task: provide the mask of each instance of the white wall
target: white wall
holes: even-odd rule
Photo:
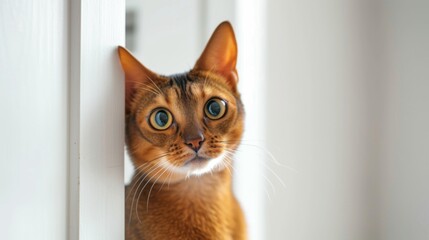
[[[170,74],[187,71],[192,68],[204,45],[201,32],[202,24],[199,10],[202,3],[197,0],[184,1],[176,0],[142,1],[133,0],[127,0],[127,9],[132,10],[137,12],[136,38],[136,44],[133,52],[142,62],[146,66],[150,69],[161,74]]]
[[[274,176],[270,177],[280,192],[267,202],[266,225],[267,239],[375,239],[428,239],[429,213],[429,151],[429,107],[429,72],[428,68],[429,54],[428,1],[340,1],[335,0],[317,1],[305,0],[301,1],[267,1],[267,65],[268,101],[267,108],[268,146],[281,162],[295,168],[297,172],[272,165],[286,181],[286,188],[282,189]]]
[[[2,55],[0,59],[0,108],[1,112],[0,137],[0,213],[1,239],[15,240],[28,239],[67,239],[68,147],[68,42],[68,20],[69,16],[68,1],[64,0],[39,1],[7,0],[0,3],[0,51]]]
[[[429,238],[429,97],[429,16],[428,12],[429,2],[416,0],[404,1],[388,1],[382,0],[381,3],[385,6],[382,12],[382,24],[384,36],[385,59],[383,67],[384,76],[383,81],[383,102],[382,115],[383,119],[379,169],[380,173],[379,193],[380,197],[379,202],[380,211],[379,222],[379,239],[386,240],[397,240],[404,239],[423,240]]]
[[[367,172],[371,160],[368,155],[369,117],[366,97],[367,85],[367,70],[365,64],[365,50],[363,18],[363,9],[361,1],[269,1],[267,8],[267,74],[265,79],[268,85],[267,94],[267,136],[268,146],[280,162],[296,170],[296,173],[288,168],[270,164],[287,183],[284,189],[272,174],[268,174],[279,193],[266,203],[267,235],[266,239],[317,239],[321,240],[368,239],[367,227],[368,215],[366,208],[368,203]]]

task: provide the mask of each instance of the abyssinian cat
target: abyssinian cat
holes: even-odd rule
[[[119,55],[126,78],[126,143],[135,168],[135,174],[132,181],[126,188],[126,240],[146,239],[246,239],[245,221],[239,205],[233,194],[231,182],[232,157],[239,144],[243,130],[244,110],[237,87],[238,77],[236,69],[237,53],[237,46],[232,26],[227,22],[223,22],[217,27],[193,69],[185,73],[168,76],[159,75],[147,69],[124,48],[119,47]]]

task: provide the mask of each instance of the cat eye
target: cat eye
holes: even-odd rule
[[[217,98],[213,98],[208,101],[205,106],[205,113],[207,117],[213,120],[215,120],[219,119],[225,115],[226,111],[226,103],[224,100]]]
[[[165,109],[159,109],[152,112],[149,118],[150,125],[157,130],[164,130],[168,128],[172,123],[173,118],[172,117],[171,113],[167,110]]]

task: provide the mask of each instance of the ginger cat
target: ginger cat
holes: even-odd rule
[[[238,77],[236,69],[237,53],[237,46],[232,26],[227,22],[223,22],[217,27],[193,69],[186,73],[169,76],[158,75],[147,69],[124,48],[118,47],[119,55],[126,78],[126,143],[136,171],[132,181],[126,188],[126,240],[185,239],[246,239],[245,220],[240,207],[232,191],[232,157],[239,144],[243,132],[244,110],[237,87]]]

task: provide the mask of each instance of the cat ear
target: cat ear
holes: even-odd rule
[[[228,21],[224,21],[215,30],[205,48],[202,54],[196,63],[194,69],[214,72],[219,74],[227,80],[227,84],[231,86],[235,92],[238,79],[236,68],[237,56],[237,45],[233,29],[231,25]]]
[[[139,86],[149,84],[147,85],[154,84],[153,81],[157,79],[157,75],[148,69],[142,64],[126,49],[120,46],[119,45],[118,50],[119,56],[122,67],[125,73],[126,85],[126,108],[128,113],[131,102],[136,90]]]

